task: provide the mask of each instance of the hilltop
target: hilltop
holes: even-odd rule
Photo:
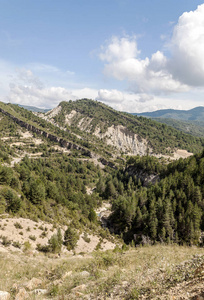
[[[204,144],[204,139],[193,137],[175,130],[168,126],[162,125],[157,122],[141,117],[133,116],[129,114],[117,111],[99,102],[87,99],[82,99],[77,101],[61,102],[57,108],[45,114],[44,118],[57,125],[65,127],[75,133],[82,138],[86,136],[90,140],[96,137],[98,141],[103,140],[108,145],[114,147],[124,154],[138,155],[155,154],[170,154],[176,150],[174,149],[184,149],[190,152],[195,152],[201,150]]]

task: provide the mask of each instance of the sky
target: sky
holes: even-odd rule
[[[62,101],[76,100],[83,98],[88,98],[100,101],[118,110],[129,112],[143,112],[169,108],[185,110],[204,105],[204,1],[192,0],[142,0],[17,0],[0,0],[0,101],[46,108],[54,108]]]

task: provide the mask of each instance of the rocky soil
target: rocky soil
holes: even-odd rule
[[[32,220],[28,219],[20,218],[10,218],[9,215],[4,215],[3,218],[0,218],[0,251],[8,252],[9,250],[22,252],[24,248],[24,243],[29,242],[31,246],[32,253],[36,253],[37,244],[44,245],[48,244],[48,240],[50,239],[52,235],[57,233],[57,228],[52,224],[41,221],[36,222]],[[75,254],[84,252],[88,253],[94,251],[97,246],[100,242],[100,249],[106,251],[104,250],[114,249],[115,244],[105,239],[101,242],[99,236],[92,234],[86,234],[87,239],[84,239],[84,232],[80,234],[80,237],[75,250]],[[60,227],[63,236],[66,229],[65,225],[64,227]],[[7,243],[6,248],[3,244],[3,239],[7,238]],[[69,253],[69,252],[64,246],[62,252]],[[70,253],[73,253],[72,250]],[[84,241],[87,240],[88,242]]]
[[[157,245],[155,246],[132,248],[125,251],[118,248],[113,251],[100,252],[96,251],[91,253],[80,255],[75,255],[68,253],[64,253],[60,256],[46,255],[38,253],[26,252],[15,252],[10,249],[6,252],[2,252],[2,247],[0,250],[0,263],[1,267],[0,278],[0,300],[7,299],[23,300],[24,299],[57,299],[75,299],[104,300],[165,299],[183,299],[200,300],[204,299],[204,253],[203,249],[194,247],[181,247],[174,245]]]

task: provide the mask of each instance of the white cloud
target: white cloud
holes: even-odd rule
[[[120,38],[114,36],[106,47],[102,47],[102,52],[99,56],[101,60],[105,62],[104,71],[105,75],[121,81],[126,80],[129,85],[129,89],[134,92],[155,94],[165,93],[184,92],[188,91],[193,86],[204,86],[204,3],[194,11],[184,13],[179,19],[174,28],[173,34],[167,47],[171,55],[168,59],[161,51],[154,52],[151,57],[147,57],[144,59],[140,59],[140,52],[135,38],[126,37]]]
[[[105,102],[112,103],[119,103],[123,102],[125,98],[124,99],[124,95],[121,91],[115,90],[111,90],[101,89],[98,91],[98,95],[96,99],[97,100],[101,101],[107,103]]]
[[[106,46],[106,48],[104,47],[101,48],[102,51],[100,55],[99,55],[101,60],[109,62],[121,60],[132,59],[130,58],[135,57],[141,52],[139,51],[138,51],[136,42],[135,41],[135,37],[131,38],[133,37],[126,38],[126,37],[119,39],[117,37],[113,37],[111,43]]]
[[[45,107],[52,108],[58,105],[60,101],[76,100],[76,96],[73,95],[72,92],[67,90],[67,89],[60,87],[39,88],[35,86],[30,86],[11,84],[10,87],[10,92],[8,97],[6,98],[12,103],[21,104],[25,105],[41,107]]]
[[[138,58],[139,51],[137,49],[137,43],[135,39],[134,40],[126,38],[118,39],[120,38],[113,37],[110,42],[105,51],[100,55],[100,59],[107,62],[105,65],[104,70],[105,75],[113,77],[119,80],[126,80],[129,82],[129,86],[132,91],[141,93],[152,92],[154,93],[167,92],[184,91],[188,89],[186,85],[182,84],[177,80],[174,79],[172,75],[167,68],[167,59],[162,52],[158,51],[153,54],[151,58],[146,57],[145,59]]]
[[[147,107],[149,107],[154,102],[154,98],[150,95],[146,94],[139,94],[124,92],[115,89],[113,90],[101,89],[98,91],[98,95],[95,99],[100,101],[111,106],[112,107],[118,110],[129,112],[133,112],[144,111],[144,107],[147,111]]]
[[[179,18],[178,23],[174,28],[173,35],[170,44],[170,48],[172,52],[172,57],[169,61],[168,69],[172,72],[173,76],[182,82],[191,86],[204,86],[204,4],[202,4],[194,11],[186,12]]]
[[[29,64],[30,68],[26,65],[23,67],[10,63],[6,61],[0,60],[0,91],[1,101],[33,106],[51,108],[55,107],[62,101],[76,100],[82,98],[90,98],[94,99],[98,94],[98,90],[87,88],[79,88],[80,85],[75,82],[68,81],[75,74],[67,70],[68,71],[63,71],[51,65],[39,64]],[[68,87],[70,82],[75,88]]]
[[[75,96],[76,94],[76,98],[79,99],[86,98],[90,99],[94,99],[96,98],[98,94],[98,90],[90,88],[85,88],[79,89],[80,88],[76,89],[73,89],[72,91]]]
[[[42,89],[44,85],[43,84],[41,80],[36,76],[35,76],[31,70],[26,69],[22,68],[24,69],[17,68],[19,69],[16,69],[17,76],[16,81],[22,82],[26,84],[30,84],[40,89]]]

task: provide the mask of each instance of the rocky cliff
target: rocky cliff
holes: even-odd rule
[[[73,110],[71,112],[65,115],[65,125],[78,127],[82,131],[86,131],[84,132],[90,133],[102,140],[108,145],[114,146],[119,151],[129,155],[140,155],[142,156],[152,152],[152,150],[149,146],[147,140],[140,137],[136,134],[127,129],[125,126],[119,125],[114,125],[107,127],[105,123],[101,120],[100,124],[95,124],[93,118],[87,116],[83,116],[80,112]],[[51,111],[46,114],[45,118],[51,122],[55,123],[54,117],[62,110],[58,107]]]

